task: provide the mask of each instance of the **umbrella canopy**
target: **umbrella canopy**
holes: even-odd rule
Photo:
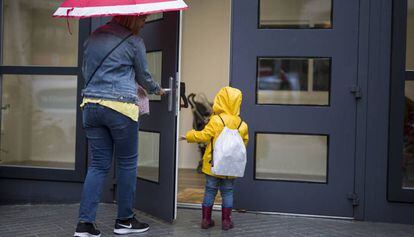
[[[188,7],[183,0],[65,0],[53,15],[54,17],[73,18],[80,18],[104,16],[125,15],[136,15],[149,14],[170,11],[184,10]]]

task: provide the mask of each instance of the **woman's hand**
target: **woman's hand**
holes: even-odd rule
[[[163,88],[159,88],[161,89],[156,93],[154,94],[162,96],[166,94],[166,92]]]

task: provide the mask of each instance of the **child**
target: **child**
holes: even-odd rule
[[[213,114],[208,123],[202,131],[197,131],[193,130],[189,131],[183,139],[185,139],[190,143],[198,143],[203,142],[208,144],[203,157],[203,165],[202,170],[206,175],[206,182],[204,198],[202,206],[202,217],[201,228],[206,229],[214,226],[214,222],[211,218],[212,209],[215,197],[219,188],[222,198],[222,229],[227,230],[233,228],[233,223],[231,220],[231,213],[233,205],[233,195],[234,177],[226,177],[214,175],[211,170],[212,150],[212,145],[220,134],[224,127],[226,126],[231,129],[238,129],[238,130],[246,146],[247,145],[248,139],[248,127],[239,116],[242,99],[242,94],[240,90],[230,87],[224,87],[219,92],[214,99],[213,110]]]

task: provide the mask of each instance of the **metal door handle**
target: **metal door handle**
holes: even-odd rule
[[[164,92],[168,93],[168,111],[171,112],[173,111],[173,98],[174,100],[173,96],[174,79],[175,78],[171,77],[169,79],[169,88],[164,90],[166,91]]]

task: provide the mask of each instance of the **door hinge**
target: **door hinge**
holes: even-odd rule
[[[359,199],[358,194],[357,194],[353,192],[352,193],[348,193],[347,195],[347,199],[352,201],[352,205],[354,206],[358,206],[359,204]]]
[[[354,94],[355,99],[360,99],[362,98],[362,94],[361,89],[358,85],[353,85],[350,87],[350,91],[353,95]]]

